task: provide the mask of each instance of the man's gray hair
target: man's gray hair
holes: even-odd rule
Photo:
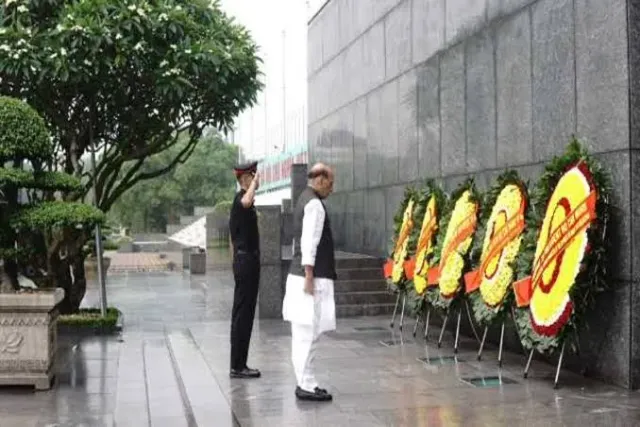
[[[322,176],[326,178],[328,178],[330,173],[331,172],[329,167],[326,164],[319,162],[312,166],[308,172],[307,176],[309,180],[312,180],[318,177]]]

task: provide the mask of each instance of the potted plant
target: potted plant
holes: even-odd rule
[[[32,384],[38,389],[49,389],[57,343],[56,321],[59,312],[67,313],[77,309],[86,289],[82,256],[78,256],[92,228],[105,220],[102,212],[91,206],[65,201],[72,198],[73,193],[81,189],[81,182],[75,177],[55,171],[54,148],[43,119],[26,103],[12,98],[0,97],[0,189],[2,196],[0,207],[0,326],[0,384]],[[36,289],[20,288],[18,276],[26,276],[34,282]]]

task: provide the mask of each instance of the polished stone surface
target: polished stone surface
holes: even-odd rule
[[[635,198],[640,181],[631,178],[636,175],[635,151],[640,145],[640,72],[640,0],[381,0],[362,2],[355,0],[331,0],[309,25],[308,50],[312,67],[308,74],[309,112],[309,145],[311,161],[328,161],[336,166],[335,193],[329,209],[340,249],[387,257],[398,187],[410,185],[423,178],[434,178],[450,190],[472,176],[480,189],[487,189],[505,168],[513,168],[534,185],[546,163],[563,151],[574,134],[612,171],[613,215],[609,228],[612,245],[610,276],[617,293],[606,295],[607,301],[623,302],[619,310],[602,318],[607,322],[592,338],[592,342],[607,342],[609,337],[618,337],[623,349],[610,358],[600,357],[609,352],[589,352],[589,365],[597,374],[619,385],[640,386],[640,330],[635,301],[639,301],[637,243]],[[627,289],[626,299],[622,298],[621,288]]]
[[[606,142],[606,148],[610,150],[629,148],[629,70],[628,41],[626,32],[621,30],[627,26],[627,2],[618,0],[601,0],[575,3],[575,45],[577,105],[577,133],[588,137],[590,150],[597,152],[603,151]]]
[[[507,167],[532,162],[534,158],[531,121],[532,117],[531,64],[531,41],[530,18],[528,14],[520,14],[514,18],[506,21],[497,28],[496,35],[496,72],[497,126],[497,164],[502,167]]]
[[[541,0],[532,7],[532,69],[533,133],[534,155],[535,161],[545,161],[562,150],[576,129],[574,25],[573,0]]]
[[[318,352],[317,377],[335,396],[331,404],[299,403],[294,398],[295,381],[290,362],[290,338],[288,325],[278,319],[256,321],[249,359],[250,365],[262,369],[262,379],[245,381],[228,379],[229,340],[229,317],[232,294],[232,280],[228,270],[197,278],[180,273],[134,273],[109,277],[109,302],[123,309],[125,328],[121,337],[60,338],[56,385],[51,391],[35,393],[30,389],[0,388],[0,423],[3,427],[56,426],[329,426],[524,426],[636,425],[640,420],[640,395],[562,371],[559,390],[552,390],[553,366],[534,360],[528,381],[522,378],[524,355],[507,353],[502,370],[496,364],[496,349],[489,345],[481,362],[476,360],[477,341],[462,339],[459,355],[452,354],[452,336],[447,332],[441,350],[435,346],[438,329],[433,325],[427,344],[409,334],[414,321],[407,319],[404,335],[388,329],[388,317],[369,317],[338,321],[338,329],[323,338]],[[97,301],[96,289],[91,287],[85,303],[91,305]]]

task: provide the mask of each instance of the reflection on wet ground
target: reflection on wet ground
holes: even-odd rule
[[[250,365],[260,368],[264,376],[260,380],[244,381],[228,379],[229,319],[233,285],[229,271],[213,273],[196,278],[180,272],[110,275],[108,287],[110,303],[124,310],[124,330],[121,336],[79,338],[60,336],[55,383],[51,391],[35,393],[25,388],[0,388],[0,426],[35,426],[305,426],[565,426],[609,425],[632,426],[640,424],[640,395],[563,372],[559,391],[552,388],[554,367],[535,361],[528,380],[521,378],[526,356],[506,353],[502,370],[497,367],[495,348],[487,348],[483,362],[476,361],[476,341],[462,340],[457,356],[452,351],[452,337],[446,336],[441,350],[433,344],[388,330],[388,318],[339,319],[337,330],[323,339],[316,364],[321,383],[334,393],[334,402],[320,405],[295,402],[294,392],[295,382],[289,360],[290,343],[288,326],[279,320],[257,321],[250,356]],[[98,294],[91,287],[84,304],[94,306]]]

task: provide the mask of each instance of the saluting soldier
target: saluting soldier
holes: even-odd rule
[[[248,368],[247,362],[258,291],[260,271],[259,234],[256,210],[254,206],[255,193],[259,186],[259,175],[257,171],[257,161],[246,164],[239,165],[233,168],[240,187],[235,197],[231,208],[229,224],[233,248],[233,270],[235,285],[231,327],[231,349],[230,378],[257,378],[261,375],[259,370]]]

